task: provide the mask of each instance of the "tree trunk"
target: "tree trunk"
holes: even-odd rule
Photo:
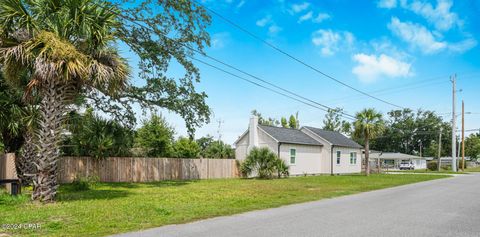
[[[37,171],[35,166],[37,151],[36,151],[33,137],[33,133],[28,131],[24,133],[25,142],[20,153],[16,160],[17,175],[21,180],[24,186],[33,184],[33,177]]]
[[[42,99],[40,103],[40,121],[39,121],[37,137],[38,158],[35,164],[37,169],[37,173],[34,178],[34,191],[32,195],[32,200],[37,200],[43,202],[54,202],[56,197],[58,187],[57,178],[57,163],[59,156],[59,142],[61,138],[61,134],[62,122],[66,106],[65,104],[67,93],[67,86],[54,79],[45,82],[41,92]]]
[[[365,137],[365,156],[366,168],[365,172],[366,176],[369,176],[370,172],[369,155],[369,141],[368,137]]]

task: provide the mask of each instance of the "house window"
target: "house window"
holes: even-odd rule
[[[342,151],[337,151],[336,156],[337,154],[336,164],[339,165],[340,164],[341,152]]]
[[[295,164],[296,162],[296,149],[290,149],[290,164]]]
[[[356,164],[357,160],[357,153],[355,152],[351,152],[350,155],[350,164]]]

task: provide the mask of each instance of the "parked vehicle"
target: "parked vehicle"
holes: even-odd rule
[[[415,166],[413,162],[405,161],[401,162],[401,163],[399,167],[400,170],[414,170],[415,168]]]

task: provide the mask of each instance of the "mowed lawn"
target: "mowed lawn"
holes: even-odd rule
[[[72,191],[68,184],[61,186],[58,203],[44,205],[30,202],[27,194],[16,198],[0,193],[0,224],[22,224],[27,223],[40,224],[42,228],[35,230],[10,230],[0,229],[0,233],[4,232],[13,236],[100,236],[137,230],[177,223],[182,223],[216,216],[227,215],[253,210],[277,207],[288,204],[299,203],[401,185],[447,177],[449,176],[407,174],[409,175],[372,175],[368,177],[358,175],[340,176],[320,176],[300,177],[276,180],[238,179],[205,180],[197,181],[168,181],[152,183],[133,184],[127,183],[105,183],[97,184],[92,190],[84,191]]]

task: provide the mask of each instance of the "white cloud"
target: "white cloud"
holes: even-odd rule
[[[219,33],[216,33],[212,35],[211,42],[211,47],[214,49],[220,49],[224,48],[226,44],[230,37],[230,34],[227,32],[223,32]]]
[[[352,69],[352,73],[356,75],[361,81],[368,83],[373,82],[383,77],[395,78],[402,77],[407,77],[412,75],[411,68],[411,64],[394,58],[384,54],[379,55],[381,56],[362,54],[355,54],[352,59],[358,64]]]
[[[333,55],[343,47],[347,47],[348,48],[352,46],[355,39],[352,33],[348,32],[337,32],[330,30],[319,30],[314,32],[312,36],[312,43],[316,46],[321,47],[321,54],[324,56],[329,56]]]
[[[324,22],[323,21],[328,19],[332,17],[328,14],[324,13],[319,13],[313,20],[313,22],[318,23]]]
[[[271,15],[268,15],[263,18],[256,21],[256,25],[260,27],[263,27],[272,22],[272,18]]]
[[[412,2],[408,7],[412,11],[417,14],[423,17],[438,30],[446,31],[450,29],[455,25],[459,25],[461,23],[457,14],[450,11],[453,4],[452,0],[437,0],[437,6],[433,8],[432,4],[416,0]]]
[[[268,29],[268,33],[269,31],[270,36],[274,36],[279,32],[283,30],[282,28],[275,24],[271,25]]]
[[[310,3],[306,2],[305,2],[301,4],[293,4],[291,8],[291,9],[294,13],[298,13],[303,11],[307,9],[308,7],[309,9]]]
[[[381,8],[389,8],[387,9],[395,8],[397,5],[397,1],[395,0],[381,0],[377,2],[377,6]]]
[[[412,47],[420,49],[423,53],[428,54],[435,53],[447,48],[447,43],[443,41],[436,40],[434,35],[428,29],[421,25],[408,22],[401,22],[397,17],[393,17],[389,23],[388,28],[396,35],[404,41],[410,44]]]
[[[395,8],[398,6],[404,9],[411,11],[425,19],[438,30],[443,31],[447,31],[451,29],[454,25],[461,26],[463,23],[459,18],[457,14],[451,11],[453,4],[453,0],[437,0],[436,7],[430,3],[423,0],[415,0],[411,1],[407,0],[381,0],[377,2],[377,6],[381,8],[389,8],[387,9]]]
[[[475,39],[471,38],[468,38],[464,40],[456,43],[452,43],[448,45],[449,50],[454,51],[452,52],[462,53],[469,50],[470,49],[475,47],[478,43]]]
[[[312,19],[313,15],[313,11],[309,11],[309,12],[303,15],[299,18],[298,23]]]

